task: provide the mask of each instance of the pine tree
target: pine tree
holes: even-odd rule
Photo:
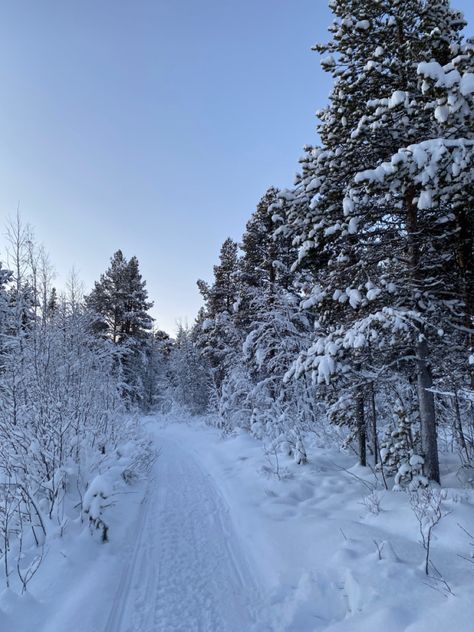
[[[219,258],[219,264],[214,267],[214,280],[213,284],[210,288],[207,283],[201,280],[198,281],[198,287],[206,303],[206,313],[210,319],[220,313],[227,312],[228,314],[232,313],[233,307],[237,296],[236,279],[236,275],[238,256],[238,244],[228,237],[224,242],[221,248]]]
[[[11,279],[12,275],[11,271],[4,269],[0,261],[0,322],[3,328],[7,320],[7,316],[9,305],[9,300],[7,290],[7,285]]]
[[[149,343],[145,347],[142,373],[143,391],[143,406],[146,411],[157,410],[163,413],[167,413],[171,409],[172,401],[170,365],[170,358],[173,347],[173,342],[168,334],[160,329],[152,333]]]
[[[101,277],[90,294],[86,298],[87,307],[97,316],[93,327],[97,334],[110,340],[121,348],[121,369],[124,375],[125,391],[129,400],[134,401],[142,399],[144,391],[143,380],[143,373],[145,362],[144,352],[147,344],[150,340],[153,318],[147,313],[154,303],[148,301],[148,295],[145,282],[140,274],[138,260],[133,256],[128,262],[120,249],[112,257],[110,267]]]
[[[293,191],[285,193],[281,200],[290,205],[289,219],[282,230],[293,237],[300,249],[299,260],[318,271],[316,284],[305,304],[316,311],[317,329],[314,344],[300,360],[296,373],[316,372],[318,381],[324,385],[339,377],[344,400],[352,393],[352,416],[358,429],[361,462],[365,461],[365,426],[367,381],[372,382],[387,363],[410,355],[410,347],[416,346],[416,367],[419,383],[419,404],[425,449],[427,453],[426,470],[431,478],[438,479],[435,421],[427,345],[418,317],[415,275],[424,282],[416,247],[410,237],[417,232],[416,219],[409,214],[414,205],[406,199],[401,210],[379,198],[375,204],[370,195],[360,195],[356,200],[349,194],[356,176],[388,159],[401,145],[429,137],[435,133],[432,118],[425,108],[427,99],[420,89],[416,69],[420,62],[443,58],[459,50],[463,23],[459,13],[450,10],[448,1],[426,3],[418,0],[333,0],[330,5],[336,17],[332,27],[333,39],[329,44],[315,47],[324,57],[321,64],[335,77],[329,106],[321,112],[319,130],[322,146],[308,149],[302,161],[302,172]],[[397,282],[403,276],[412,290],[397,292]]]
[[[110,266],[95,284],[93,291],[86,298],[87,306],[99,317],[95,329],[117,344],[144,339],[152,327],[153,318],[147,313],[154,303],[148,301],[148,295],[145,282],[140,275],[138,260],[134,256],[128,262],[120,249],[112,257]]]
[[[238,245],[228,237],[222,245],[220,253],[219,264],[214,267],[214,281],[211,286],[201,280],[198,281],[198,287],[204,299],[205,304],[196,323],[195,330],[195,343],[200,350],[204,359],[208,363],[212,370],[215,388],[219,392],[228,367],[232,364],[234,356],[241,344],[241,338],[235,323],[235,312],[238,308],[238,290],[237,286],[238,272]]]
[[[277,287],[289,289],[294,280],[290,269],[296,255],[296,251],[290,239],[282,233],[275,233],[278,226],[276,214],[278,212],[278,222],[282,222],[284,210],[279,203],[279,190],[271,186],[260,200],[255,211],[247,223],[245,231],[242,237],[241,249],[243,254],[239,260],[237,283],[239,295],[237,302],[238,306],[236,315],[237,325],[248,333],[248,329],[256,313],[252,310],[252,304],[256,306],[255,297],[265,294],[269,308],[272,300],[273,289]]]
[[[50,292],[47,302],[46,311],[46,318],[52,318],[58,309],[58,300],[57,291],[55,287],[53,287]]]
[[[278,189],[272,187],[266,192],[257,205],[256,211],[252,215],[246,226],[242,239],[241,247],[243,255],[240,261],[241,280],[247,285],[254,287],[275,282],[277,271],[274,265],[277,249],[274,237],[275,226],[272,215],[272,206],[278,202]]]
[[[214,387],[211,399],[218,414],[221,426],[228,431],[238,427],[245,428],[260,437],[268,437],[291,450],[300,463],[306,459],[301,438],[301,427],[314,418],[313,402],[307,384],[283,384],[284,377],[295,354],[301,347],[301,341],[310,328],[309,316],[300,312],[297,286],[302,274],[293,275],[290,269],[296,253],[290,239],[282,233],[274,234],[278,223],[285,215],[285,211],[278,202],[278,189],[270,188],[261,199],[247,224],[241,243],[242,256],[238,257],[236,244],[227,241],[222,249],[220,264],[215,267],[215,280],[212,286],[199,282],[206,303],[199,315],[193,332],[197,345],[201,349],[203,361],[209,361],[214,379]],[[230,299],[224,302],[221,296],[226,296]]]
[[[7,347],[7,334],[11,326],[11,320],[12,316],[8,293],[7,286],[11,278],[11,272],[3,267],[0,261],[0,377],[2,372],[2,359]]]
[[[206,413],[208,409],[212,378],[209,369],[201,357],[193,339],[193,332],[180,326],[170,354],[170,370],[173,393],[173,401],[193,415],[201,415]]]

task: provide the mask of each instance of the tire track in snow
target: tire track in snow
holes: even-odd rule
[[[156,465],[156,478],[150,486],[138,521],[136,541],[128,566],[124,570],[104,632],[239,632],[266,629],[256,623],[260,603],[259,592],[230,520],[227,506],[208,475],[204,472],[191,454],[183,449],[174,440],[162,439],[160,447],[160,456]]]
[[[149,484],[141,506],[136,526],[136,543],[133,548],[131,554],[127,567],[123,570],[108,619],[103,632],[117,632],[124,617],[125,607],[127,603],[127,596],[130,592],[133,579],[138,572],[141,560],[141,554],[143,535],[148,508],[149,498],[149,490],[152,484]]]

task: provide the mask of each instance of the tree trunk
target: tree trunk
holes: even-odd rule
[[[469,463],[469,453],[465,439],[462,423],[461,412],[460,413],[459,400],[456,385],[453,383],[452,387],[453,391],[455,414],[455,427],[456,433],[458,437],[458,442],[461,453],[461,457],[464,462],[464,454],[466,459],[465,463]]]
[[[467,338],[468,356],[474,355],[474,335],[473,331],[474,321],[474,222],[472,218],[472,213],[465,212],[465,208],[456,211],[458,230],[458,242],[457,263],[460,270],[463,296],[465,304],[465,320],[464,324],[468,333]],[[468,366],[468,375],[471,388],[474,388],[474,364],[470,363]]]
[[[416,333],[417,337],[415,345],[418,401],[421,429],[421,441],[424,454],[425,464],[424,470],[429,479],[440,483],[434,396],[432,392],[433,383],[428,361],[428,344],[420,325]],[[417,293],[423,290],[424,280],[420,262],[420,231],[418,223],[418,209],[414,203],[415,189],[410,189],[406,192],[405,201],[407,216],[407,223],[409,258],[409,271],[413,295],[414,309],[418,309]]]
[[[362,387],[358,387],[356,395],[356,410],[355,408],[357,430],[359,451],[359,459],[360,465],[365,466],[367,465],[366,443],[366,428],[364,410],[364,396]]]
[[[371,399],[372,421],[372,446],[374,454],[374,464],[377,465],[378,463],[379,450],[378,446],[377,427],[376,403],[375,398],[375,393],[374,384],[371,384]]]
[[[431,390],[433,385],[432,378],[428,363],[428,348],[426,340],[421,332],[416,347],[417,380],[419,408],[421,427],[421,442],[425,461],[424,470],[426,475],[429,479],[440,483],[437,436],[435,417],[434,396]]]

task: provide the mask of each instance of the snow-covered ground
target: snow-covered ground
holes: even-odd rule
[[[462,528],[474,534],[474,491],[448,488],[442,504],[443,517],[433,531],[431,558],[445,582],[425,576],[424,555],[417,521],[406,494],[371,489],[372,474],[354,466],[354,457],[310,444],[308,465],[298,466],[291,459],[263,451],[262,444],[244,433],[223,439],[218,431],[197,423],[172,423],[150,418],[146,422],[160,453],[148,482],[130,488],[111,511],[110,544],[97,543],[80,524],[72,524],[52,543],[40,570],[30,585],[31,594],[20,598],[5,592],[0,599],[0,630],[11,632],[182,632],[269,632],[358,632],[434,632],[455,629],[459,632],[472,631],[474,565],[469,559],[474,544]],[[453,484],[453,475],[444,481]]]
[[[156,477],[149,489],[138,523],[135,542],[129,562],[123,571],[119,588],[115,595],[112,611],[104,632],[165,632],[174,630],[201,631],[232,631],[251,630],[261,598],[243,547],[239,543],[239,537],[229,517],[228,509],[212,479],[189,448],[189,441],[183,445],[170,434],[158,434],[160,457],[156,467]]]

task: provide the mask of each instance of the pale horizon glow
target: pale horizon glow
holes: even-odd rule
[[[303,145],[317,142],[315,112],[327,102],[331,79],[320,69],[318,55],[310,50],[314,42],[327,40],[331,14],[324,0],[268,0],[231,2],[226,0],[140,0],[64,2],[21,0],[0,7],[0,47],[2,67],[0,133],[0,261],[5,261],[4,227],[7,216],[15,214],[18,203],[23,220],[33,226],[38,242],[43,243],[57,272],[55,284],[62,289],[73,266],[89,291],[108,266],[111,255],[120,248],[127,258],[136,255],[149,292],[157,327],[174,334],[177,321],[192,323],[202,302],[195,283],[198,278],[210,279],[222,243],[229,236],[239,241],[248,219],[268,186],[291,186]],[[465,12],[469,33],[473,33],[474,5],[464,0],[451,4]]]

